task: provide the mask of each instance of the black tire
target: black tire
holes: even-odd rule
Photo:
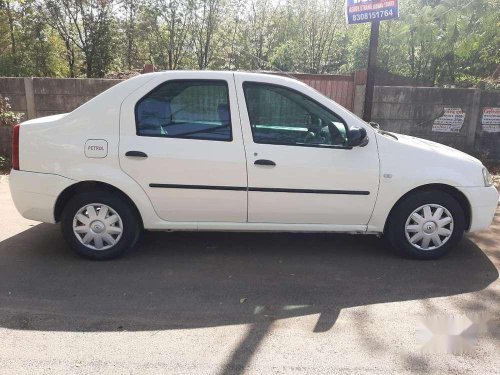
[[[427,190],[414,193],[403,199],[393,210],[386,226],[385,234],[392,247],[404,256],[417,259],[435,259],[440,257],[455,247],[462,237],[465,229],[465,215],[461,206],[455,198],[448,193],[438,190]],[[428,204],[440,205],[448,210],[453,219],[453,227],[451,235],[441,246],[434,249],[423,250],[416,247],[410,243],[406,236],[405,230],[406,222],[410,215],[418,208]],[[432,241],[431,243],[436,246]]]
[[[115,193],[99,190],[101,191],[95,191],[78,193],[69,200],[63,210],[61,218],[61,227],[63,235],[66,241],[76,253],[86,258],[97,260],[104,260],[116,258],[133,249],[139,238],[142,230],[142,226],[134,208],[129,205],[131,204]],[[109,248],[99,250],[90,248],[86,246],[77,238],[77,234],[73,231],[73,221],[76,214],[82,207],[93,203],[97,203],[106,205],[118,214],[121,219],[122,225],[122,231],[121,236],[115,244]]]

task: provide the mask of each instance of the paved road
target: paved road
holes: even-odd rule
[[[4,176],[0,187],[0,373],[97,373],[264,374],[407,373],[422,372],[445,373],[499,373],[500,321],[498,268],[500,264],[500,211],[491,230],[464,239],[455,251],[439,261],[415,261],[398,258],[376,237],[320,234],[148,233],[144,236],[139,249],[125,258],[107,262],[85,261],[68,251],[57,226],[36,223],[21,218],[14,208]],[[436,336],[430,342],[437,344],[425,352],[421,350],[425,339],[422,321],[435,318],[442,329],[444,318],[457,336],[466,328],[469,334],[454,337]],[[465,342],[466,353],[445,353],[446,339],[452,349]],[[468,317],[483,324],[471,326]]]

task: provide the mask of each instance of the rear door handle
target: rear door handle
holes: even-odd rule
[[[276,166],[276,163],[273,161],[265,159],[259,159],[254,162],[255,165],[275,166]]]
[[[139,157],[146,158],[149,156],[145,153],[140,151],[127,151],[125,154],[125,156],[132,157]]]

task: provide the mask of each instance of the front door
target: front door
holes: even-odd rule
[[[120,163],[123,170],[140,184],[149,197],[157,213],[163,220],[179,222],[247,222],[247,184],[246,163],[236,100],[233,73],[201,72],[180,73],[172,72],[167,80],[160,76],[129,96],[123,103],[120,124]]]
[[[367,146],[351,148],[346,146],[347,122],[333,111],[337,105],[303,84],[290,82],[289,87],[280,86],[280,80],[274,84],[272,75],[264,80],[256,76],[236,73],[236,84],[248,164],[248,222],[260,223],[321,224],[344,225],[367,225],[376,199],[379,180],[379,163],[376,143],[373,134]]]

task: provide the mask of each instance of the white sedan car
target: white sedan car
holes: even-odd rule
[[[71,247],[86,258],[103,259],[115,257],[134,247],[142,230],[340,232],[385,235],[391,244],[404,255],[426,259],[439,257],[457,244],[464,232],[488,228],[498,203],[498,194],[487,171],[480,161],[455,149],[422,139],[376,130],[341,106],[299,81],[272,75],[236,72],[177,71],[146,74],[125,81],[109,89],[70,113],[27,121],[13,128],[13,168],[10,178],[12,196],[17,209],[26,218],[51,223],[61,222],[63,235]]]

